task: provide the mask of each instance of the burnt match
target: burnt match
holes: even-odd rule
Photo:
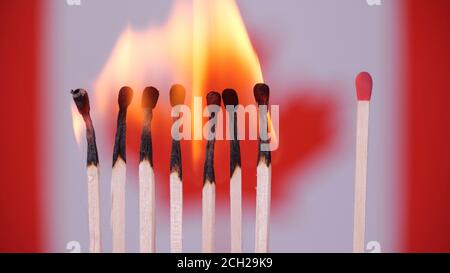
[[[257,170],[257,185],[256,208],[256,219],[255,242],[255,252],[260,253],[264,253],[268,251],[269,220],[270,220],[271,192],[271,153],[269,148],[270,142],[268,134],[268,106],[270,90],[266,84],[262,83],[257,83],[254,88],[254,96],[259,108],[259,134]]]
[[[119,92],[118,99],[119,110],[117,122],[117,128],[115,138],[112,167],[111,190],[111,215],[112,241],[112,252],[125,252],[125,195],[126,173],[126,119],[128,107],[132,100],[133,94],[133,90],[129,87],[122,87]]]
[[[141,106],[143,110],[143,125],[141,137],[140,150],[139,179],[139,207],[140,217],[139,221],[140,229],[140,252],[150,253],[155,252],[155,177],[153,168],[151,123],[153,115],[153,110],[158,102],[159,92],[155,87],[146,87],[142,93]]]
[[[241,161],[240,146],[238,138],[237,121],[237,107],[239,103],[236,91],[232,89],[225,89],[222,93],[222,98],[228,114],[228,119],[230,138],[230,209],[231,241],[231,253],[238,253],[242,252],[242,198],[241,165]]]
[[[88,211],[89,233],[89,248],[90,252],[101,252],[100,216],[99,182],[99,164],[97,147],[96,142],[95,132],[90,114],[90,108],[89,97],[87,91],[83,89],[77,89],[75,90],[71,90],[71,94],[79,112],[82,116],[86,127],[87,151],[87,162],[88,194]]]
[[[209,123],[212,124],[210,128],[206,149],[206,156],[204,166],[203,186],[202,193],[202,251],[205,253],[210,253],[214,251],[215,214],[215,184],[214,161],[214,153],[215,137],[217,121],[217,112],[211,111],[210,114]],[[212,91],[207,94],[206,98],[208,106],[215,106],[220,107],[221,103],[221,97],[219,93]]]
[[[181,146],[180,144],[179,131],[172,131],[172,140],[170,160],[170,246],[172,254],[182,252],[182,229],[183,207],[183,196],[182,173]],[[185,88],[178,84],[174,84],[170,90],[170,103],[172,107],[173,124],[176,124],[180,118],[179,106],[184,104],[185,96]],[[175,125],[171,128],[177,127]]]
[[[356,157],[355,178],[354,213],[353,249],[353,252],[358,253],[363,253],[365,248],[365,217],[367,168],[368,146],[369,109],[373,83],[372,78],[368,72],[361,72],[356,78],[357,108],[357,121],[356,144]]]

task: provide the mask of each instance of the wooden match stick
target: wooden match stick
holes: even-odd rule
[[[139,206],[140,218],[139,222],[140,226],[140,252],[151,253],[155,252],[155,179],[153,167],[151,126],[151,122],[153,114],[153,110],[158,102],[159,92],[155,87],[146,87],[143,92],[141,101],[141,105],[143,109],[143,127],[141,136],[140,153],[139,176]]]
[[[370,74],[366,72],[361,72],[356,79],[357,107],[357,121],[356,144],[356,157],[355,180],[354,214],[353,250],[354,253],[363,253],[365,249],[365,214],[366,192],[367,166],[368,133],[369,119],[369,108],[373,83]]]
[[[117,122],[117,129],[115,137],[115,143],[114,147],[111,184],[111,217],[112,239],[112,252],[120,253],[125,252],[125,195],[126,173],[126,121],[127,109],[133,97],[133,90],[129,87],[122,87],[119,92],[118,99],[119,110]]]
[[[172,131],[172,141],[170,163],[170,247],[172,253],[178,253],[182,252],[182,229],[183,207],[183,196],[182,173],[181,147],[179,137],[179,131]],[[176,84],[171,87],[170,92],[170,101],[172,108],[183,104],[185,99],[185,89],[183,86]],[[180,117],[180,115],[178,111],[173,119],[173,123],[176,123]]]
[[[216,126],[217,122],[211,127],[206,148],[206,155],[204,167],[203,187],[202,194],[202,251],[205,253],[210,253],[214,251],[215,216],[215,184],[214,161],[214,150]],[[219,93],[213,91],[208,93],[206,98],[208,106],[215,105],[220,107],[221,101],[221,97]],[[216,114],[212,112],[209,120],[217,119]]]
[[[95,133],[92,121],[90,115],[90,105],[87,91],[83,89],[77,89],[71,91],[72,96],[80,114],[81,114],[85,122],[86,128],[87,150],[87,161],[88,193],[88,211],[89,233],[89,248],[90,252],[101,252],[100,216],[99,182],[99,164]]]
[[[241,162],[240,146],[238,138],[237,125],[237,118],[236,107],[239,103],[236,91],[232,89],[225,89],[222,93],[222,98],[229,116],[229,121],[233,123],[229,128],[231,141],[230,139],[230,203],[231,247],[231,253],[238,253],[242,252],[242,209]]]
[[[268,120],[267,115],[269,96],[270,91],[268,85],[261,83],[255,85],[254,90],[255,99],[259,107],[259,135],[258,152],[257,175],[256,215],[255,246],[255,252],[260,253],[266,253],[268,250],[268,242],[271,199],[271,153],[268,147],[270,144],[268,137],[263,138],[262,136],[268,136]]]

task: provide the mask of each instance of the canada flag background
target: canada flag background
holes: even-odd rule
[[[2,0],[0,4],[0,146],[2,151],[0,169],[0,252],[69,252],[70,242],[78,242],[82,252],[88,252],[88,237],[84,126],[79,120],[70,93],[70,89],[85,88],[92,97],[91,113],[96,128],[101,170],[101,218],[103,251],[111,252],[111,232],[109,222],[111,165],[117,107],[117,92],[121,86],[130,85],[135,91],[133,107],[138,107],[141,92],[146,85],[156,86],[161,93],[153,125],[157,199],[157,252],[169,252],[169,177],[170,125],[168,91],[172,83],[183,83],[190,94],[234,87],[245,104],[253,103],[251,86],[262,78],[271,88],[271,103],[280,106],[279,148],[273,152],[272,211],[270,230],[270,252],[352,252],[356,116],[355,76],[361,71],[369,71],[373,77],[374,85],[370,113],[367,190],[366,243],[373,242],[366,251],[379,250],[383,252],[450,252],[450,113],[448,105],[450,101],[450,2],[446,0],[419,1],[313,0],[260,1],[140,0],[127,1],[109,0],[52,1]],[[185,184],[184,252],[201,251],[201,179],[204,157],[204,142],[194,143],[182,142]],[[131,110],[127,140],[126,251],[138,252],[138,173],[140,118]],[[228,185],[229,173],[228,143],[218,141],[216,157],[217,188],[216,251],[226,252],[230,250]],[[256,141],[243,141],[243,251],[254,251]]]

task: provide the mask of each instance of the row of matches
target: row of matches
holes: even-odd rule
[[[143,111],[143,123],[140,147],[139,180],[139,239],[141,252],[155,252],[155,177],[153,167],[153,156],[151,126],[153,111],[157,104],[160,92],[154,87],[146,87],[142,93],[141,104]],[[133,98],[133,90],[129,87],[124,87],[119,90],[118,101],[119,108],[113,155],[111,186],[111,206],[112,252],[125,252],[125,199],[126,177],[126,122],[127,110]],[[90,252],[101,252],[99,181],[99,162],[94,128],[90,114],[89,94],[83,89],[71,90],[75,103],[86,124],[87,154],[89,245]],[[271,189],[271,153],[261,148],[261,144],[268,144],[270,140],[264,140],[259,136],[257,175],[256,223],[255,236],[255,252],[268,252],[268,244]],[[230,184],[231,252],[242,252],[242,219],[241,166],[240,144],[238,138],[237,113],[226,108],[234,125],[230,142]],[[183,197],[181,147],[178,132],[172,132],[172,139],[170,161],[170,246],[171,252],[182,252]],[[215,217],[215,184],[214,161],[215,126],[213,121],[206,147],[202,195],[202,251],[206,253],[214,251]],[[214,105],[220,107],[222,98],[225,105],[236,107],[239,103],[236,91],[232,89],[225,89],[222,94],[212,91],[206,95],[207,106]],[[185,102],[185,88],[177,83],[170,88],[170,103],[174,110]],[[260,83],[253,88],[256,104],[267,106],[269,101],[269,88],[266,84]],[[267,129],[267,111],[260,111],[265,108],[260,108],[259,119],[259,128]],[[182,115],[178,112],[172,120],[175,124]],[[215,112],[210,112],[210,121],[216,118]]]

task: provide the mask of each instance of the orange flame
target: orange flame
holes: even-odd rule
[[[212,90],[220,91],[228,87],[234,88],[241,94],[250,94],[254,83],[263,82],[261,67],[257,56],[254,50],[235,1],[222,0],[216,1],[209,1],[195,0],[194,5],[193,38],[193,80],[192,87],[193,95],[202,97],[205,92]],[[200,142],[194,140],[193,144],[193,156],[195,162],[200,154],[201,148],[199,148]],[[202,124],[196,123],[194,118],[193,130],[195,134],[201,134]],[[241,98],[241,104],[246,99]],[[201,115],[201,113],[194,113],[194,115]]]
[[[161,92],[159,107],[163,104],[168,105],[168,89],[172,83],[181,83],[187,88],[187,104],[193,103],[194,96],[200,96],[204,98],[206,93],[212,90],[221,91],[225,88],[233,88],[237,90],[241,104],[254,103],[253,99],[252,90],[254,84],[263,81],[260,63],[252,45],[239,11],[238,7],[233,0],[222,0],[210,1],[196,0],[192,2],[179,0],[176,3],[166,24],[160,27],[151,27],[144,31],[134,30],[130,27],[126,28],[119,38],[109,58],[94,85],[95,95],[94,100],[96,112],[100,116],[100,120],[110,119],[108,110],[112,105],[116,105],[116,95],[121,86],[130,85],[135,91],[135,97],[129,111],[129,120],[140,121],[141,111],[139,106],[140,92],[146,85],[153,85],[159,88]],[[201,141],[192,141],[192,154],[194,162],[198,160],[202,150]],[[202,124],[194,117],[192,129],[194,135],[202,130]],[[193,116],[201,116],[201,112],[192,112]]]

